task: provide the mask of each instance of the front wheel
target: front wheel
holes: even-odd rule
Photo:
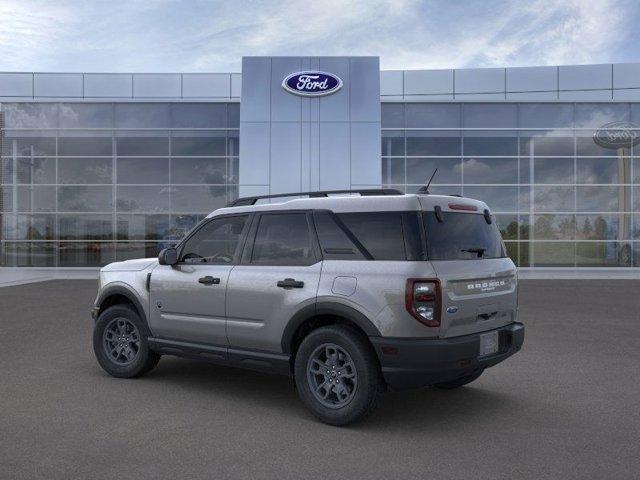
[[[295,358],[295,380],[297,389],[303,402],[315,416],[325,423],[333,425],[346,425],[360,420],[375,409],[382,387],[381,373],[374,351],[363,336],[353,329],[342,325],[332,325],[314,330],[302,341]]]
[[[156,366],[160,358],[158,354],[150,350],[146,332],[146,327],[136,311],[127,305],[113,305],[101,313],[94,327],[93,338],[93,346],[95,355],[101,367],[112,376],[122,378],[130,378],[140,376],[146,373]]]

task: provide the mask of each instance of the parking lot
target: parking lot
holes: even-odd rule
[[[376,412],[363,423],[344,429],[319,424],[305,411],[288,379],[165,356],[152,374],[137,380],[117,380],[106,375],[93,359],[89,310],[97,288],[95,281],[67,280],[0,288],[0,479],[111,479],[212,478],[433,479],[523,478],[540,479],[638,479],[640,419],[640,280],[523,281],[520,289],[520,316],[528,328],[524,348],[516,357],[486,372],[477,382],[456,391],[427,390],[387,394]]]

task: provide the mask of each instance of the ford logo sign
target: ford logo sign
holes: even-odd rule
[[[330,73],[319,71],[304,71],[290,74],[282,81],[282,87],[289,92],[301,96],[314,97],[326,95],[337,92],[343,85],[342,80],[338,77]]]
[[[640,142],[640,127],[632,123],[619,121],[606,124],[599,128],[595,133],[593,137],[595,143],[604,148],[611,149],[615,149],[634,146]]]

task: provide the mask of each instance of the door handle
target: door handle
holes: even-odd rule
[[[296,281],[295,279],[291,278],[287,278],[285,279],[277,282],[277,286],[283,288],[303,288],[304,286],[304,282],[302,281]]]
[[[216,284],[216,285],[220,283],[220,278],[215,278],[211,276],[206,276],[205,277],[201,277],[198,281],[199,283],[207,285]]]

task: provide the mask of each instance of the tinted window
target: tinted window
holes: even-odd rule
[[[350,240],[348,235],[334,220],[334,216],[327,212],[315,212],[314,217],[315,225],[322,251],[323,258],[329,260],[364,260],[365,258],[357,246]]]
[[[306,214],[302,213],[292,213],[288,214],[269,214],[261,216],[256,234],[251,263],[267,265],[309,265],[315,262]]]
[[[403,232],[403,212],[366,212],[364,213],[349,213],[337,214],[338,217],[362,244],[375,260],[399,260],[416,259],[415,254],[407,253]]]
[[[207,223],[194,234],[185,244],[181,253],[181,261],[188,263],[201,263],[228,264],[232,263],[237,252],[241,235],[247,220],[248,216],[244,215],[213,220]]]
[[[443,223],[437,220],[434,212],[425,212],[423,215],[425,223],[427,242],[428,256],[430,260],[462,260],[484,258],[497,258],[506,256],[504,251],[500,233],[495,222],[488,224],[483,215],[476,214],[443,212]]]

